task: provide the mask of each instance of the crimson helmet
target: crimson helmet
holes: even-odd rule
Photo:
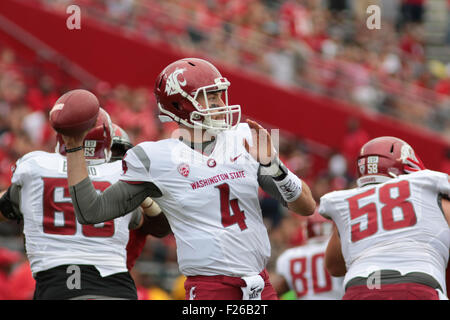
[[[357,160],[357,167],[358,176],[357,183],[359,187],[369,184],[376,183],[381,183],[402,174],[406,174],[425,169],[422,162],[413,149],[409,144],[402,140],[394,137],[380,137],[369,141],[361,148],[359,156]]]
[[[122,128],[117,125],[113,123],[112,126],[114,131],[112,141],[111,153],[111,157],[110,161],[113,162],[113,161],[122,160],[123,157],[127,151],[133,147],[133,145],[130,140],[128,135]]]
[[[109,114],[104,109],[100,108],[96,122],[94,126],[87,134],[83,142],[84,144],[84,155],[89,165],[93,165],[110,161],[111,155],[112,140],[113,134],[113,129]],[[64,142],[60,133],[57,133],[57,144],[55,150],[58,153],[65,156],[66,155]]]
[[[316,210],[313,215],[307,217],[307,228],[308,238],[331,236],[332,231],[333,227],[333,223],[332,221],[327,219],[320,215],[318,211]]]
[[[157,78],[154,91],[160,112],[159,118],[162,122],[175,121],[192,128],[199,128],[219,131],[234,128],[240,121],[241,113],[241,109],[239,105],[228,106],[228,96],[227,92],[230,82],[220,74],[216,67],[209,62],[198,58],[185,58],[172,63],[163,70]],[[225,101],[225,106],[210,106],[206,94],[215,92],[224,92]],[[202,94],[205,99],[206,106],[202,106],[196,99]],[[224,120],[216,120],[211,117],[214,116],[223,115]]]

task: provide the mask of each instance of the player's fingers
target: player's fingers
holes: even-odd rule
[[[250,128],[257,130],[264,130],[264,128],[255,121],[248,119],[246,121],[248,124]]]

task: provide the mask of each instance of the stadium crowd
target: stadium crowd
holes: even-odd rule
[[[135,32],[151,40],[164,41],[170,46],[190,52],[201,52],[214,60],[270,76],[276,84],[301,88],[341,100],[360,107],[370,112],[380,112],[416,125],[424,126],[450,137],[450,65],[427,58],[424,22],[427,0],[344,0],[340,1],[314,0],[211,0],[207,1],[155,0],[125,0],[119,1],[79,0],[78,4],[83,8],[83,13],[100,21],[124,28],[126,33]],[[381,30],[366,28],[367,7],[373,4],[381,6]],[[69,3],[65,0],[52,1],[40,0],[46,5],[63,12]]]
[[[351,15],[345,10],[323,6],[320,1],[238,1],[228,0],[200,1],[141,1],[127,0],[115,2],[84,0],[78,4],[89,6],[89,14],[106,17],[112,22],[143,32],[151,39],[170,39],[171,44],[186,49],[203,50],[216,59],[272,75],[277,83],[300,86],[316,92],[352,102],[372,110],[377,110],[419,125],[427,125],[450,138],[450,68],[428,68],[420,24],[396,26],[383,21],[383,27],[393,31],[373,34],[365,28],[356,28],[359,19],[364,19],[365,13]],[[0,191],[10,184],[12,166],[19,157],[33,150],[54,151],[55,134],[48,122],[48,112],[60,95],[70,89],[84,86],[60,69],[44,61],[24,59],[11,49],[0,43]],[[310,185],[316,202],[325,193],[354,186],[355,173],[350,162],[369,138],[355,120],[348,124],[348,135],[339,151],[320,152],[304,142],[286,135],[281,137],[280,154],[284,163]],[[157,119],[157,110],[153,94],[146,88],[132,88],[122,85],[113,87],[101,82],[96,88],[88,88],[97,94],[102,106],[112,117],[112,121],[128,132],[132,144],[169,137],[174,127],[170,124],[161,124]],[[174,237],[168,236],[162,239],[149,237],[133,272],[141,299],[176,299],[181,296],[179,284],[182,279],[177,270]],[[23,253],[21,228],[13,222],[0,225],[1,250],[0,255],[0,299],[30,299],[33,288]],[[282,251],[305,241],[305,227],[306,219],[290,213],[261,191],[260,200],[272,247],[272,257],[267,268],[273,271],[275,260]],[[450,172],[450,151],[439,170]],[[56,6],[67,5],[66,0],[44,2]]]

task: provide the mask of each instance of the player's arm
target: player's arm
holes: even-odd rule
[[[290,289],[285,277],[277,273],[272,273],[270,276],[270,281],[278,296],[280,296],[289,291]]]
[[[344,258],[342,254],[341,244],[340,240],[339,233],[335,225],[334,224],[332,234],[327,246],[325,254],[325,265],[328,271],[332,276],[336,277],[340,277],[345,275],[347,271],[345,262]]]
[[[258,180],[263,189],[277,199],[283,198],[282,203],[291,210],[301,215],[306,216],[312,215],[316,207],[316,203],[308,185],[289,170],[284,165],[280,160],[273,147],[270,134],[264,128],[254,121],[246,120],[252,131],[252,141],[254,142],[252,146],[244,139],[244,145],[246,149],[260,164],[260,169],[258,173],[259,178]],[[263,176],[268,176],[265,178],[260,178]],[[259,144],[266,143],[263,145]]]
[[[20,195],[20,187],[13,183],[8,189],[1,192],[0,195],[0,221],[15,220],[19,223],[23,218],[22,214],[19,209]]]
[[[108,188],[102,193],[98,194],[88,176],[84,153],[81,149],[78,151],[67,153],[66,157],[67,161],[68,181],[69,188],[75,213],[78,221],[83,224],[94,224],[114,219],[135,210],[144,200],[148,196],[157,197],[161,196],[161,192],[153,183],[147,182],[132,184],[123,181],[119,181]],[[64,141],[67,149],[76,148],[82,144],[85,134],[77,137],[63,136]]]

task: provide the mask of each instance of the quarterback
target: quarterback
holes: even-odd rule
[[[162,121],[175,121],[179,124],[178,137],[152,142],[144,142],[129,150],[123,159],[123,170],[121,178],[101,195],[97,194],[87,171],[83,153],[75,152],[68,155],[68,183],[77,218],[82,224],[109,220],[111,216],[116,216],[135,209],[146,197],[151,196],[166,215],[176,240],[178,262],[181,273],[188,277],[185,283],[186,299],[278,299],[271,285],[265,267],[270,254],[270,245],[258,200],[258,190],[260,186],[289,209],[305,216],[313,214],[316,205],[309,188],[303,181],[287,169],[279,159],[272,144],[270,134],[253,120],[240,124],[241,110],[240,105],[229,105],[227,92],[230,82],[220,74],[216,67],[207,61],[195,58],[186,58],[174,62],[165,68],[156,79],[155,92]],[[78,148],[83,140],[82,136],[63,136],[68,148]]]

